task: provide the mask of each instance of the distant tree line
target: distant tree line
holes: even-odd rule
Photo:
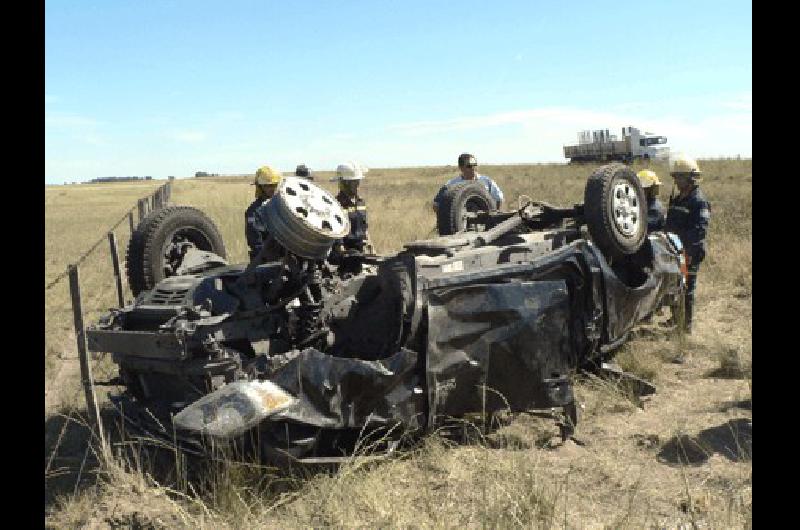
[[[214,173],[210,173],[203,171],[198,171],[194,174],[196,178],[209,177],[218,177],[219,175],[220,174]]]
[[[141,177],[137,176],[111,176],[107,177],[100,177],[89,180],[90,183],[107,182],[133,181],[144,180],[152,180],[152,176],[145,176]]]

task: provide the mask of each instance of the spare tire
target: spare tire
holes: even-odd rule
[[[638,251],[647,235],[647,206],[644,191],[635,173],[627,166],[617,163],[612,163],[599,168],[590,176],[585,187],[584,210],[587,226],[593,241],[606,256],[613,259],[633,254]]]
[[[462,231],[466,228],[466,214],[470,212],[483,211],[490,212],[496,210],[496,202],[487,189],[483,182],[476,180],[458,182],[445,187],[442,193],[437,212],[437,230],[440,235],[450,235]]]
[[[350,231],[349,217],[335,197],[322,188],[300,177],[288,176],[282,179],[271,199],[260,207],[263,210],[270,233],[282,247],[301,257],[309,259],[324,259],[337,239],[344,238]]]
[[[136,228],[131,236],[126,253],[126,270],[129,286],[134,296],[153,287],[164,278],[174,275],[180,265],[186,249],[190,247],[214,253],[225,259],[226,252],[222,238],[214,222],[200,210],[187,206],[169,206],[153,212],[144,218]]]

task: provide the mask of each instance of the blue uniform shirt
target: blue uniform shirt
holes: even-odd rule
[[[687,253],[691,258],[693,264],[699,264],[704,258],[706,254],[706,237],[710,216],[710,204],[696,185],[685,198],[676,197],[671,199],[667,215],[665,230],[676,233],[681,239]]]
[[[368,232],[367,213],[364,199],[359,197],[354,199],[341,191],[336,197],[337,200],[347,213],[350,223],[350,232],[341,242],[345,248],[362,250],[366,241],[369,237]]]
[[[267,227],[262,216],[258,210],[261,205],[266,203],[268,199],[256,198],[246,210],[245,215],[246,220],[245,229],[246,240],[250,250],[249,253],[251,260],[261,250],[266,232]]]

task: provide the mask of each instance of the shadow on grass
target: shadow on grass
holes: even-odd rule
[[[86,407],[79,409],[62,408],[45,418],[45,508],[46,512],[55,507],[59,499],[67,498],[80,493],[96,485],[98,476],[104,469],[98,450],[100,445],[96,435],[89,430]],[[174,451],[145,447],[132,441],[121,426],[118,412],[112,406],[104,406],[100,411],[105,437],[116,463],[128,468],[134,461],[138,469],[146,472],[161,483],[174,484],[176,473]]]
[[[88,447],[91,435],[87,422],[86,408],[78,409],[60,408],[53,414],[45,418],[45,510],[49,509],[57,498],[72,495],[81,491],[94,483],[95,474],[99,465],[97,455]],[[112,411],[102,410],[101,415],[107,433],[114,422]]]
[[[136,474],[143,473],[154,482],[185,498],[195,498],[213,510],[225,513],[227,504],[240,501],[227,499],[237,493],[249,500],[257,495],[259,503],[277,502],[283,494],[300,491],[308,480],[319,474],[336,474],[344,466],[346,472],[361,468],[365,464],[354,461],[338,464],[305,464],[285,469],[226,459],[211,460],[185,453],[177,454],[171,447],[158,447],[136,441],[131,432],[122,432],[118,413],[109,405],[101,411],[106,436],[112,450],[113,468]],[[62,411],[45,419],[45,465],[50,464],[45,480],[45,513],[59,509],[59,499],[68,500],[72,495],[90,491],[98,484],[124,479],[125,475],[109,474],[98,456],[89,448],[90,432],[86,424],[86,409]],[[552,418],[539,418],[548,425],[532,433],[527,429],[523,432],[506,431],[502,428],[512,418],[505,418],[503,422],[493,423],[485,433],[469,422],[462,422],[459,427],[439,432],[456,445],[481,445],[490,449],[525,450],[541,446],[557,432]],[[406,436],[398,448],[396,456],[409,455],[422,446],[427,436]],[[358,453],[371,454],[368,438]],[[381,458],[366,465],[380,465]]]
[[[502,411],[484,423],[480,418],[464,419],[452,419],[443,423],[435,432],[438,436],[455,446],[481,446],[491,450],[523,451],[535,448],[542,449],[552,448],[553,440],[560,437],[558,422],[561,418],[553,413],[537,412],[516,413],[512,414]]]
[[[657,456],[659,462],[669,465],[703,465],[713,454],[718,453],[733,462],[741,462],[752,461],[752,420],[748,418],[740,418],[728,421],[724,424],[701,431],[697,436],[681,435],[674,437],[663,446]]]
[[[752,411],[752,398],[742,400],[726,401],[720,406],[719,411],[723,412],[727,412],[732,409],[743,409]]]
[[[749,379],[750,374],[747,368],[735,365],[724,365],[711,370],[705,373],[705,377],[719,379]]]
[[[167,442],[137,435],[122,426],[119,414],[112,406],[106,406],[101,411],[104,432],[111,451],[111,469],[148,477],[147,482],[163,486],[183,497],[187,496],[199,499],[205,505],[216,507],[222,502],[219,498],[221,491],[254,491],[262,500],[277,499],[281,495],[299,490],[307,480],[318,474],[334,474],[339,466],[330,464],[314,464],[277,467],[272,463],[264,463],[258,455],[238,452],[238,448],[212,448],[203,456],[177,450]],[[97,441],[92,436],[86,420],[87,414],[84,409],[62,409],[45,419],[45,513],[58,509],[60,502],[95,487],[107,468],[96,451]],[[107,476],[114,480],[119,477],[113,474]]]
[[[705,377],[723,379],[747,379],[752,377],[752,369],[751,364],[741,357],[737,350],[730,348],[717,353],[718,361],[719,365],[705,374]]]

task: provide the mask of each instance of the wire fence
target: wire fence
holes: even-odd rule
[[[126,242],[146,216],[168,205],[171,195],[171,181],[138,202],[105,231],[104,235],[78,256],[65,271],[45,285],[46,316],[45,463],[45,478],[48,483],[71,477],[77,469],[76,489],[90,453],[97,457],[97,446],[105,451],[106,445],[100,422],[99,407],[94,384],[94,375],[107,378],[112,372],[112,363],[102,356],[90,356],[87,352],[84,322],[90,322],[112,305],[124,305],[124,290],[117,247],[117,235],[127,219],[129,230],[121,231],[122,240]],[[86,415],[79,414],[82,392],[86,405]],[[110,258],[99,250],[104,242],[109,244]],[[77,356],[64,356],[63,352],[72,350],[77,345]],[[48,361],[55,365],[48,372]],[[82,431],[78,436],[73,432],[77,429]],[[69,347],[74,332],[74,341]]]
[[[60,274],[45,286],[45,291],[49,290],[68,277],[70,267],[79,265],[100,246],[103,242],[108,240],[108,234],[112,233],[127,219],[129,222],[131,234],[135,228],[133,212],[138,211],[138,222],[140,223],[146,215],[153,211],[160,209],[167,204],[171,196],[171,181],[167,183],[159,187],[154,193],[147,197],[138,200],[137,205],[128,210],[119,220],[106,230],[103,237],[97,240],[90,248],[80,255],[76,261],[68,266],[66,270]]]

